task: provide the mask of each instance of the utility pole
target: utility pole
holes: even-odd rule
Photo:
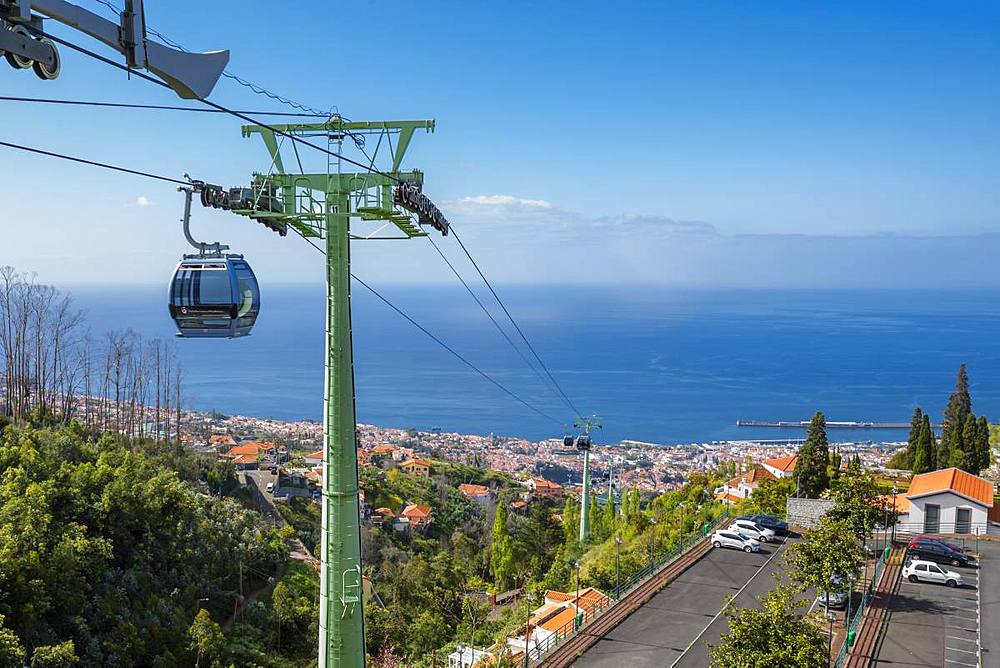
[[[434,131],[434,120],[349,122],[334,115],[326,122],[270,126],[244,125],[243,136],[260,135],[269,154],[270,168],[266,175],[255,175],[250,187],[224,191],[217,186],[206,186],[210,193],[220,193],[226,197],[206,197],[203,201],[255,219],[282,234],[290,227],[307,239],[324,239],[326,259],[326,323],[320,603],[318,668],[357,668],[365,665],[355,404],[350,297],[350,245],[353,240],[406,239],[428,235],[417,225],[429,225],[447,235],[448,222],[420,191],[424,176],[420,171],[400,172],[400,164],[416,130]],[[325,137],[331,154],[342,154],[344,140],[358,142],[366,136],[377,138],[377,145],[370,161],[374,164],[380,146],[389,152],[390,165],[386,171],[342,172],[342,159],[328,156],[325,173],[286,173],[280,149],[288,135],[296,137]],[[365,235],[352,229],[352,220],[356,226],[370,222],[380,227]],[[417,215],[416,225],[409,214]]]
[[[597,416],[579,417],[573,427],[584,431],[575,438],[568,436],[564,438],[564,446],[569,447],[574,446],[582,452],[584,457],[581,502],[579,541],[583,542],[589,536],[590,526],[589,508],[590,504],[590,478],[589,461],[592,444],[591,433],[592,429],[602,427]]]

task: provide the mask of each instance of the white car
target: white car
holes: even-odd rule
[[[766,543],[775,539],[775,532],[771,529],[762,526],[751,520],[743,519],[737,519],[731,525],[732,529],[742,534]]]
[[[760,543],[751,537],[745,536],[736,532],[723,529],[715,532],[712,537],[712,545],[716,548],[727,547],[729,548],[740,549],[748,553],[753,552],[758,552],[760,548]]]
[[[903,577],[914,583],[922,581],[944,584],[950,587],[962,586],[964,582],[960,573],[944,568],[933,562],[921,560],[910,560],[903,566]]]

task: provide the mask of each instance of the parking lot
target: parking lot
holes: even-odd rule
[[[764,545],[759,553],[750,554],[728,549],[713,549],[593,646],[572,666],[582,668],[602,667],[695,666],[702,668],[710,663],[705,642],[716,643],[726,629],[726,620],[721,612],[727,596],[734,596],[736,606],[752,606],[755,597],[765,594],[773,584],[772,571],[777,570],[787,542]]]
[[[980,664],[981,628],[990,628],[986,619],[981,619],[981,603],[984,587],[993,591],[993,602],[996,600],[998,574],[994,572],[1000,562],[1000,545],[983,542],[980,546],[981,556],[980,567],[963,567],[945,566],[963,575],[964,586],[952,589],[943,585],[924,582],[912,583],[903,579],[893,599],[887,627],[879,648],[875,666],[904,668],[929,666],[955,668],[985,666],[1000,666],[1000,651],[992,661],[987,647],[983,646],[983,660]],[[992,581],[987,583],[980,582],[982,574]]]

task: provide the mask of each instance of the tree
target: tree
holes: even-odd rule
[[[30,664],[31,668],[71,668],[79,662],[78,656],[76,655],[74,643],[71,639],[60,644],[43,646],[36,648],[33,653]]]
[[[218,665],[218,657],[223,645],[224,637],[220,627],[212,618],[208,610],[203,608],[198,611],[189,629],[188,634],[190,640],[189,649],[197,654],[195,666],[199,666],[202,659],[208,660],[211,665]],[[280,582],[278,586],[283,586]]]
[[[862,545],[858,539],[853,527],[847,521],[824,516],[820,521],[817,527],[804,533],[803,539],[788,549],[788,562],[793,568],[791,576],[803,589],[812,587],[819,591],[846,591],[849,586],[850,578],[864,561],[864,553]]]
[[[827,654],[827,642],[820,633],[816,625],[799,613],[805,602],[796,600],[796,593],[790,586],[779,584],[763,598],[757,598],[762,607],[739,609],[729,606],[725,613],[729,623],[729,631],[722,636],[719,645],[711,647],[711,667],[716,668],[746,668],[750,666],[794,666],[798,668],[824,668],[828,667]]]
[[[853,534],[861,540],[865,540],[875,525],[883,522],[885,518],[885,504],[877,483],[871,475],[846,476],[833,491],[832,495],[835,505],[827,514],[831,519],[844,521],[850,526]]]
[[[812,419],[807,434],[806,440],[800,448],[795,470],[795,477],[800,491],[810,498],[817,498],[829,485],[828,465],[829,461],[829,446],[826,431],[825,418],[822,412],[817,412]]]
[[[25,652],[21,646],[17,637],[11,630],[4,627],[4,616],[0,613],[0,668],[22,668],[24,664]]]
[[[919,438],[918,439],[912,470],[914,474],[926,473],[935,469],[935,441],[928,414],[924,414]]]
[[[498,505],[492,532],[489,551],[490,555],[490,568],[497,591],[506,591],[512,579],[514,572],[514,557],[513,542],[507,527],[508,512],[505,505]]]
[[[973,468],[973,472],[977,474],[990,467],[990,427],[986,416],[980,416],[977,423],[977,430],[975,440]]]
[[[787,506],[787,500],[795,490],[795,484],[790,478],[780,478],[778,479],[765,479],[761,481],[751,495],[750,500],[752,505],[761,513],[784,517]]]
[[[277,644],[278,650],[280,653],[281,641],[281,628],[283,624],[287,624],[291,622],[295,619],[295,606],[294,595],[286,583],[282,581],[276,584],[271,595],[271,613],[277,626]]]
[[[944,419],[942,425],[942,433],[936,465],[940,467],[946,466],[951,460],[951,454],[954,449],[965,449],[963,444],[964,436],[963,432],[967,416],[971,411],[972,406],[969,391],[969,383],[966,365],[962,363],[957,374],[955,391],[950,395],[944,414]]]

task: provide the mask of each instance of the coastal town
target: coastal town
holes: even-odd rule
[[[582,483],[582,459],[574,448],[567,448],[561,438],[536,441],[510,436],[460,434],[358,424],[358,459],[363,462],[372,455],[390,455],[398,463],[422,457],[460,463],[511,475],[516,478],[540,478],[571,488]],[[710,470],[732,461],[742,470],[749,470],[756,464],[793,456],[798,449],[799,439],[765,441],[740,440],[664,445],[628,440],[593,448],[590,465],[593,482],[599,491],[612,479],[617,488],[633,488],[647,494],[657,494],[681,487],[691,472]],[[288,421],[200,412],[183,412],[181,423],[181,440],[196,450],[230,457],[239,466],[246,466],[257,459],[256,450],[235,447],[242,442],[265,443],[271,460],[270,448],[274,448],[278,462],[299,462],[301,473],[316,478],[314,469],[322,462],[322,424],[312,421]],[[884,468],[894,452],[906,444],[897,442],[878,443],[868,441],[833,443],[844,456],[858,455],[866,469]]]

